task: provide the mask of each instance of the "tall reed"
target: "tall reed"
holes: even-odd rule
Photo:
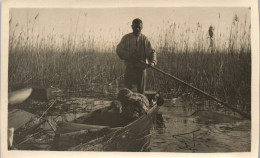
[[[10,91],[16,84],[31,85],[52,86],[60,88],[66,91],[81,91],[94,89],[101,92],[107,89],[120,76],[124,73],[124,62],[119,59],[115,52],[116,45],[119,41],[123,33],[120,31],[113,33],[110,41],[107,41],[100,35],[108,33],[106,29],[97,36],[98,33],[91,30],[84,32],[80,35],[70,34],[68,36],[55,34],[55,29],[47,35],[34,32],[34,27],[41,15],[37,14],[31,23],[27,25],[26,29],[17,34],[17,29],[20,25],[10,19],[9,61],[9,72],[8,74]],[[230,28],[228,36],[224,34],[212,25],[212,35],[209,34],[210,30],[210,26],[203,26],[198,22],[194,30],[190,26],[167,22],[163,30],[159,27],[150,37],[152,42],[158,54],[158,68],[170,73],[191,84],[232,104],[245,106],[250,110],[251,96],[251,36],[250,38],[251,27],[246,21],[240,22],[238,16],[234,14],[234,19],[230,23]],[[172,90],[185,89],[177,83],[162,75],[149,69],[147,85],[148,89],[159,90],[166,93]],[[203,27],[208,27],[209,31],[204,31]],[[213,45],[209,43],[214,41],[214,49],[212,49]],[[216,34],[215,30],[218,30]]]

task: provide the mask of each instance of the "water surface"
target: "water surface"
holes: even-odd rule
[[[154,125],[150,132],[151,134],[149,146],[147,148],[148,151],[157,152],[249,152],[251,147],[251,121],[232,116],[226,115],[214,110],[207,109],[201,110],[189,108],[183,103],[175,99],[166,102],[164,106],[160,107],[159,113],[157,116],[157,120]]]

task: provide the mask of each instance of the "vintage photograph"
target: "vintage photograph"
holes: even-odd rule
[[[246,7],[125,7],[103,8],[9,8],[8,70],[8,131],[7,135],[8,151],[105,151],[195,153],[212,153],[251,152],[252,128],[251,120],[252,104],[251,95],[252,73],[251,28],[251,6]]]

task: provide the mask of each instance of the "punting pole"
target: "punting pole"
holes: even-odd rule
[[[159,69],[155,67],[149,65],[142,61],[138,61],[143,64],[144,64],[153,69],[173,79],[194,90],[212,99],[221,104],[234,111],[238,113],[242,116],[250,120],[251,120],[251,115],[247,113],[233,107],[222,101],[217,98],[216,98],[201,90],[189,84],[174,76]]]

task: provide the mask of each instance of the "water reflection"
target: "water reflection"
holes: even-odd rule
[[[223,152],[246,151],[250,151],[251,137],[251,122],[249,121],[212,111],[213,107],[204,107],[196,108],[190,106],[190,104],[186,106],[184,103],[174,103],[174,107],[171,103],[166,103],[164,106],[160,107],[160,110],[156,117],[157,119],[154,125],[154,128],[151,129],[151,134],[150,143],[148,147],[149,151],[158,152],[166,151],[167,152]]]
[[[165,127],[164,120],[162,114],[160,113],[159,112],[156,116],[156,118],[155,127],[154,127],[159,133],[162,132],[163,134]]]

